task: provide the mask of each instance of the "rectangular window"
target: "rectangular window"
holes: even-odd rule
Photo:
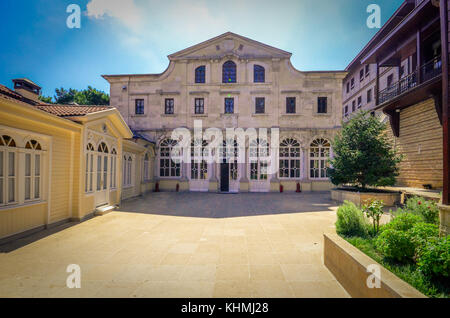
[[[8,202],[11,203],[16,201],[16,193],[15,189],[16,181],[15,157],[15,152],[9,152],[8,155]]]
[[[25,154],[25,200],[30,200],[31,198],[31,154],[27,153],[29,154]]]
[[[265,112],[265,98],[256,98],[255,101],[255,113],[258,114],[264,114]]]
[[[368,77],[370,74],[370,65],[369,64],[365,66],[365,77]]]
[[[364,69],[361,69],[360,72],[360,81],[363,81],[364,79]]]
[[[350,89],[350,84],[348,81],[346,87],[346,92],[349,93]]]
[[[327,112],[327,97],[318,97],[318,110],[317,112],[322,114],[326,114]]]
[[[367,103],[370,103],[372,100],[372,91],[370,88],[367,92]]]
[[[169,115],[174,114],[174,99],[165,99],[165,114]]]
[[[138,115],[143,115],[144,113],[144,99],[136,99],[135,102],[135,114]]]
[[[347,104],[344,108],[344,115],[347,116],[348,114],[348,106]]]
[[[353,77],[351,80],[351,89],[354,89],[355,86],[355,82]]]
[[[102,167],[102,157],[103,156],[99,155],[97,157],[97,185],[96,190],[99,191],[101,190],[101,185]]]
[[[289,114],[295,114],[296,112],[296,98],[294,97],[287,97],[286,100],[286,113]]]
[[[358,109],[362,107],[362,98],[360,95],[358,98]]]
[[[40,176],[41,166],[40,168],[41,162],[41,156],[38,154],[35,155],[34,180],[34,199],[39,199],[40,197],[40,180],[41,180]]]
[[[234,98],[225,98],[225,114],[233,114],[234,112]]]
[[[195,114],[204,114],[204,98],[196,98],[195,101]]]
[[[356,103],[354,99],[352,102],[352,111],[353,113],[356,109]]]

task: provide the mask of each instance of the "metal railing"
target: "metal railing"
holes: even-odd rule
[[[385,89],[379,92],[378,100],[378,104],[382,104],[414,88],[420,84],[422,84],[437,77],[441,75],[442,71],[442,64],[441,57],[437,57],[430,61],[424,64],[418,69],[413,72]]]

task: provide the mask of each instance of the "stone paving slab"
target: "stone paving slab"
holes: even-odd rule
[[[224,218],[214,217],[201,217],[194,213],[195,217],[149,214],[145,206],[155,204],[155,198],[151,195],[141,200],[141,213],[129,212],[136,208],[137,203],[130,201],[122,206],[121,211],[94,218],[43,238],[8,253],[0,253],[0,297],[238,297],[350,297],[323,264],[323,232],[332,228],[335,220],[335,209],[322,195],[310,196],[297,195],[295,201],[298,205],[298,213],[277,211],[272,214],[265,213]],[[66,269],[69,264],[78,264],[81,268],[81,289],[70,289],[66,287]],[[164,200],[178,200],[178,194],[164,195]],[[219,197],[215,199],[217,207],[224,206]],[[307,211],[310,207],[320,207],[318,211]],[[288,200],[286,195],[282,200]]]

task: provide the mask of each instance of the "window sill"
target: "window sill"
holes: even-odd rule
[[[161,117],[169,117],[169,118],[173,117],[177,117],[177,115],[175,114],[162,114]]]
[[[181,176],[179,177],[159,177],[159,181],[164,180],[181,180],[182,177]]]
[[[47,203],[47,201],[44,201],[40,200],[38,201],[29,201],[22,203],[13,203],[5,205],[0,206],[0,211],[3,210],[15,209],[17,208],[26,207],[43,204]]]
[[[314,116],[326,117],[330,117],[333,115],[330,113],[314,113]]]
[[[285,117],[298,117],[303,115],[296,113],[291,114],[285,113],[280,116]]]
[[[223,117],[238,117],[238,114],[234,113],[221,113],[220,116]]]
[[[130,116],[133,118],[147,117],[147,115],[145,114],[134,114]]]
[[[208,114],[191,114],[191,117],[196,117],[198,118],[201,117],[199,118],[204,117],[208,117]]]
[[[269,114],[265,113],[254,113],[253,112],[252,117],[262,117],[269,116]]]

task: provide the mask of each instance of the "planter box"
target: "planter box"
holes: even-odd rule
[[[385,206],[394,206],[400,203],[401,197],[401,193],[397,192],[358,192],[340,189],[331,189],[331,199],[340,202],[349,201],[355,203],[356,205],[360,205],[364,204],[368,200],[382,200]]]
[[[425,298],[427,297],[389,271],[335,233],[324,234],[324,264],[349,294],[355,298]],[[367,284],[367,280],[372,273],[367,271],[370,265],[378,265],[380,270],[380,288],[369,288]]]

